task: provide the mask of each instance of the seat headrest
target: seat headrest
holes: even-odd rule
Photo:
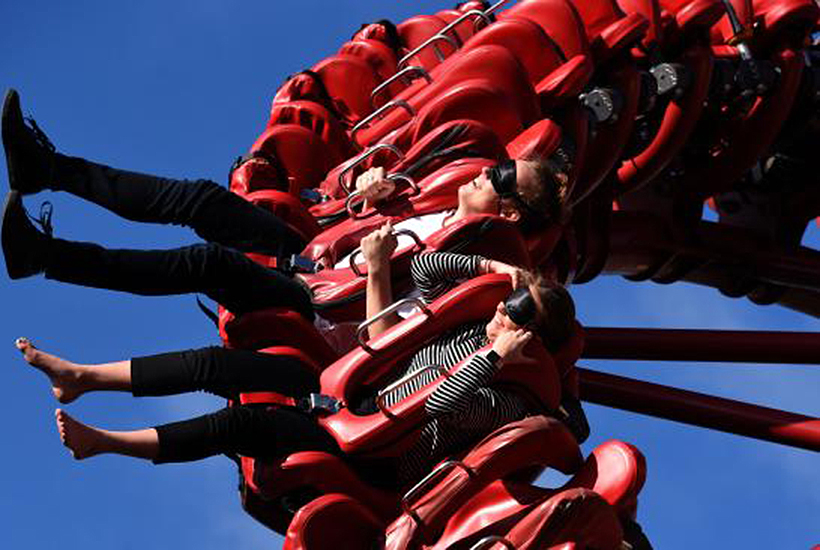
[[[542,119],[519,134],[511,141],[507,145],[507,151],[510,157],[516,159],[528,158],[533,156],[547,158],[553,154],[562,142],[562,130],[556,123],[549,119]]]

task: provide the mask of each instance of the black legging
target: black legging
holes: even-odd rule
[[[241,252],[256,252],[284,256],[301,251],[305,244],[301,237],[278,218],[211,181],[204,180],[190,181],[169,179],[119,170],[82,159],[57,155],[54,190],[67,191],[97,204],[129,220],[189,226],[210,243],[167,250],[109,250],[94,244],[52,239],[46,257],[46,276],[60,281],[145,295],[160,295],[202,292],[237,314],[272,306],[288,307],[313,318],[309,293],[290,276],[262,266],[244,256]]]
[[[192,419],[158,426],[159,452],[155,463],[194,461],[219,454],[236,454],[264,459],[285,456],[293,452],[313,450],[340,453],[332,437],[307,413],[290,407],[271,408],[263,406],[234,406]],[[203,390],[234,400],[243,391],[274,391],[297,398],[320,390],[317,375],[292,358],[252,351],[210,347],[200,349],[135,358],[131,361],[132,393],[136,396],[161,396]]]

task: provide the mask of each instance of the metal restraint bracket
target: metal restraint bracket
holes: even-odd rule
[[[471,478],[475,477],[475,472],[459,460],[450,460],[441,463],[432,471],[409,490],[401,499],[401,506],[403,511],[412,517],[415,521],[420,522],[420,519],[411,506],[411,502],[419,498],[423,492],[427,491],[436,483],[451,471],[458,468],[462,470]]]
[[[298,408],[312,414],[334,414],[340,411],[345,406],[341,401],[332,396],[322,394],[312,393],[305,397],[297,399]]]
[[[282,268],[286,271],[293,273],[308,273],[312,274],[320,271],[323,269],[323,265],[306,257],[295,254],[293,254],[289,257],[284,259]]]
[[[475,545],[470,548],[470,550],[482,550],[490,548],[494,545],[499,544],[503,545],[507,550],[516,550],[515,545],[507,539],[501,536],[495,535],[490,535],[479,540]]]
[[[299,193],[300,199],[313,204],[318,204],[326,201],[328,197],[317,190],[309,188],[302,188]]]
[[[684,65],[677,63],[661,63],[651,68],[650,73],[654,78],[657,85],[657,91],[658,95],[663,95],[672,92],[678,97],[685,89],[688,85],[691,79],[691,74]]]
[[[623,99],[621,95],[617,90],[609,88],[594,88],[594,89],[579,96],[583,106],[591,112],[596,123],[600,123],[615,122],[623,104]]]

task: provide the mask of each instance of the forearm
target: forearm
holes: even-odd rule
[[[481,274],[482,264],[486,262],[485,258],[475,255],[467,255],[445,252],[434,252],[417,255],[411,262],[411,273],[415,286],[420,290],[425,301],[431,301],[453,286],[457,279],[469,279]]]
[[[366,289],[366,318],[371,318],[393,303],[391,274],[389,261],[368,266],[368,273]],[[398,315],[392,314],[370,325],[368,329],[369,338],[373,338],[382,333],[400,321]]]

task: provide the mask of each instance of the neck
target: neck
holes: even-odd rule
[[[444,222],[445,227],[458,220],[465,218],[469,213],[464,211],[461,205],[459,205],[453,214],[447,218]]]

